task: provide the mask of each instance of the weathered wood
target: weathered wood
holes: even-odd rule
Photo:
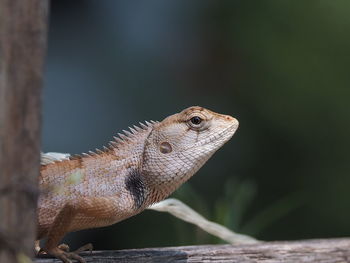
[[[271,242],[262,242],[257,244],[243,245],[208,245],[180,247],[148,248],[144,249],[135,249],[115,251],[95,251],[91,253],[83,253],[84,258],[89,262],[99,263],[126,262],[144,263],[145,262],[175,262],[179,263],[186,262],[215,262],[246,263],[259,262],[263,263],[292,262],[298,262],[302,263],[309,262],[315,262],[330,263],[341,262],[343,263],[350,262],[350,239],[333,239]],[[49,258],[41,258],[34,261],[37,263],[57,263],[61,261]]]
[[[18,262],[17,259],[25,259],[25,255],[31,255],[36,228],[37,178],[39,174],[40,150],[40,124],[41,94],[43,64],[46,42],[48,0],[27,0],[23,1],[9,0],[0,0],[0,262]]]

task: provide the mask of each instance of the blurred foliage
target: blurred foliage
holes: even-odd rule
[[[223,1],[201,0],[192,1],[178,0],[167,1],[155,0],[143,2],[104,0],[62,1],[52,0],[44,110],[43,150],[76,153],[85,152],[105,144],[115,132],[144,119],[161,119],[188,106],[197,104],[217,111],[234,115],[240,122],[240,128],[232,140],[226,145],[187,183],[175,195],[196,209],[209,219],[222,223],[236,231],[254,235],[260,239],[268,240],[346,236],[350,235],[350,213],[349,206],[350,166],[348,150],[350,146],[350,77],[349,73],[350,57],[350,2],[343,0],[314,0],[304,1],[282,0],[241,0]],[[219,242],[201,231],[166,214],[147,211],[140,215],[111,227],[69,235],[71,239],[93,242],[97,248],[115,248],[197,244]]]
[[[210,207],[200,195],[188,184],[181,187],[172,197],[177,198],[189,205],[199,213],[213,221],[223,225],[240,233],[245,233],[252,236],[257,236],[264,230],[280,219],[286,216],[292,211],[302,206],[303,202],[303,194],[291,194],[276,201],[266,207],[262,208],[249,218],[246,215],[257,194],[257,189],[255,183],[250,180],[239,180],[236,178],[230,178],[225,184],[223,194],[215,198],[214,206]],[[204,240],[209,243],[222,243],[223,241],[213,237],[207,237],[205,233],[197,229],[191,231],[198,231],[193,235],[188,235],[189,227],[182,222],[176,221],[176,226],[178,238],[181,244],[200,243]]]

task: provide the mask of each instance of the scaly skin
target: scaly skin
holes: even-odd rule
[[[130,128],[131,132],[124,131],[125,135],[121,134],[111,143],[109,148],[99,151],[42,166],[39,183],[41,191],[38,204],[38,240],[48,238],[43,251],[56,257],[67,263],[74,259],[80,262],[86,262],[77,253],[69,252],[67,246],[58,246],[61,239],[69,232],[91,228],[107,226],[113,224],[137,214],[153,203],[163,200],[187,180],[226,142],[232,137],[238,127],[238,121],[231,116],[218,114],[203,108],[197,106],[186,109],[179,113],[170,116],[160,122],[141,124],[141,127]],[[91,244],[83,248],[92,249]]]

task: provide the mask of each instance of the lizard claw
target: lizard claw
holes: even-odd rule
[[[65,263],[71,263],[73,262],[69,259],[74,259],[78,261],[80,263],[86,263],[86,261],[80,256],[79,255],[72,252],[65,252],[61,251],[63,252],[58,255],[55,255],[57,258],[61,260]]]
[[[87,243],[89,244],[86,244],[74,251],[72,252],[78,254],[84,251],[90,251],[90,255],[91,254],[93,249],[93,245],[91,243]]]

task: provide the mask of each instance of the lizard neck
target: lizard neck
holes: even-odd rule
[[[160,172],[153,172],[145,170],[142,172],[145,184],[147,188],[149,193],[148,200],[148,205],[158,202],[165,199],[169,196],[175,191],[184,183],[192,177],[198,170],[201,167],[199,166],[185,173],[180,169],[175,170],[169,175],[168,171]]]
[[[210,158],[211,154],[209,154],[204,158],[202,158],[196,162],[192,162],[190,159],[185,157],[185,153],[183,159],[181,153],[179,153],[175,156],[179,157],[176,159],[171,157],[166,161],[159,165],[160,162],[154,161],[143,162],[142,172],[143,178],[149,192],[148,201],[148,205],[158,202],[166,198],[179,188],[180,186],[188,180],[203,166],[206,161]],[[153,157],[148,156],[149,160]],[[151,160],[157,160],[156,158]]]

